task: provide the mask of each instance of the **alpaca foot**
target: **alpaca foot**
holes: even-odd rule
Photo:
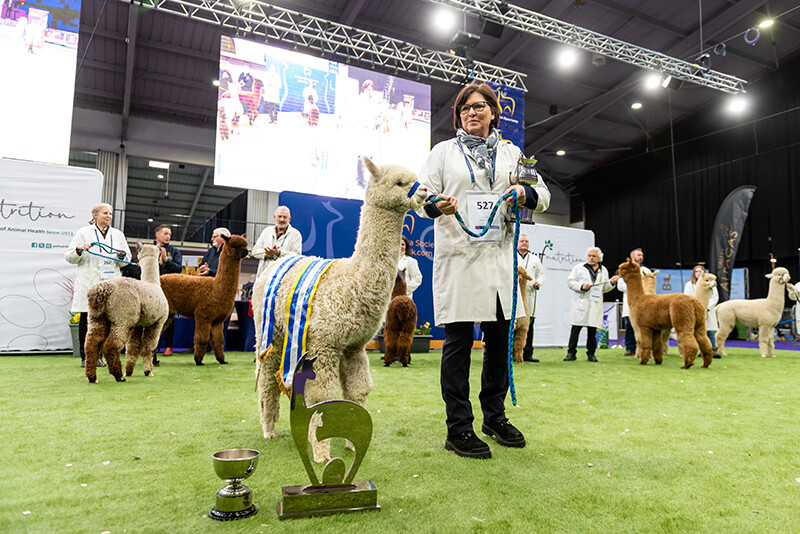
[[[389,367],[391,364],[391,362],[384,362],[384,367]]]
[[[403,367],[408,367],[408,364],[404,362],[403,364],[402,362]]]
[[[96,377],[87,377],[89,382],[90,383],[94,383],[94,384],[98,383],[98,381]]]
[[[125,374],[127,377],[131,377],[133,373],[132,371],[128,371],[126,370]]]
[[[120,376],[119,377],[115,377],[115,380],[118,382],[124,382],[127,380],[124,377]]]
[[[761,356],[762,358],[766,358],[767,356],[767,355],[762,353]]]
[[[150,377],[154,376],[154,373],[151,371],[146,371],[145,370],[144,375]]]
[[[276,437],[276,435],[274,431],[266,432],[265,430],[264,435],[263,433],[265,439],[275,439]]]
[[[201,361],[203,360],[195,360],[197,366],[202,366],[205,364]]]

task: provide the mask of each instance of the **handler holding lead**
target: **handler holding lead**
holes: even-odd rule
[[[483,415],[482,432],[496,437],[498,444],[510,447],[525,447],[525,437],[506,418],[504,402],[509,385],[507,364],[508,330],[511,321],[514,247],[514,224],[505,221],[509,211],[507,202],[500,207],[489,231],[482,238],[474,238],[465,233],[454,216],[457,209],[473,233],[484,226],[494,205],[505,193],[516,190],[518,204],[540,213],[549,207],[550,193],[540,176],[535,186],[517,183],[516,172],[522,153],[516,146],[501,140],[498,130],[500,111],[496,96],[488,85],[473,83],[463,88],[456,97],[454,111],[455,138],[437,144],[432,150],[419,175],[419,180],[439,201],[420,210],[422,215],[435,219],[435,241],[433,271],[433,292],[435,323],[445,328],[440,377],[442,394],[446,409],[447,438],[444,447],[460,456],[474,458],[491,458],[491,450],[473,431],[473,414],[469,396],[469,375],[474,323],[479,322],[484,335],[485,348],[479,398]],[[525,316],[519,296],[516,316]]]

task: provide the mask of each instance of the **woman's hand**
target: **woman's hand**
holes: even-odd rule
[[[442,195],[437,198],[441,199],[434,205],[445,215],[453,215],[458,210],[457,201],[456,197],[450,196]]]
[[[517,191],[517,205],[521,207],[524,206],[526,199],[525,189],[520,185],[511,185],[504,193],[504,195],[513,191]],[[510,204],[514,201],[512,196],[505,200]]]
[[[126,254],[124,251],[119,251],[116,253],[119,259],[122,260],[125,258]]]
[[[85,243],[76,248],[83,250],[83,251],[88,250],[90,249],[92,245],[88,243]]]

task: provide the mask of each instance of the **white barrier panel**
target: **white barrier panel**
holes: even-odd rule
[[[534,326],[534,347],[558,346],[567,346],[570,332],[569,313],[574,294],[567,286],[567,279],[574,265],[584,262],[586,250],[594,244],[594,235],[592,231],[565,227],[537,224],[532,226],[522,225],[521,232],[529,237],[531,252],[538,254],[544,252],[543,263],[546,279],[536,298],[537,317]],[[578,344],[585,344],[586,329],[582,329]],[[607,308],[612,303],[605,303]]]
[[[4,259],[0,265],[0,351],[68,350],[72,345],[68,326],[73,284],[77,274],[76,267],[66,262],[64,254],[72,239],[76,230],[88,223],[92,206],[101,201],[102,175],[98,170],[0,159],[0,252]]]

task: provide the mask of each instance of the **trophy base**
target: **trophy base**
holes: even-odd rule
[[[211,509],[208,514],[212,519],[222,521],[230,521],[245,518],[254,515],[258,512],[258,508],[254,505],[251,505],[250,507],[244,510],[231,512],[219,511],[216,507]]]
[[[337,486],[282,486],[282,502],[278,502],[278,514],[280,520],[297,517],[320,516],[367,510],[380,510],[380,506],[377,502],[377,489],[371,481],[360,481],[352,484]]]

